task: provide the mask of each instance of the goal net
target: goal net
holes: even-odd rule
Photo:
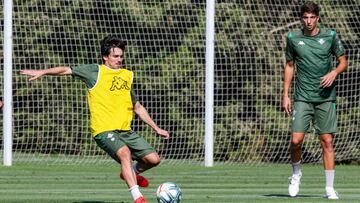
[[[116,34],[128,42],[125,57],[126,67],[135,73],[135,90],[141,103],[145,106],[156,123],[171,133],[171,139],[163,140],[135,116],[132,128],[147,140],[159,153],[166,163],[203,163],[204,156],[205,90],[205,51],[206,1],[186,0],[169,1],[139,0],[63,0],[14,0],[13,19],[14,66],[13,71],[13,142],[14,162],[77,164],[112,163],[111,159],[98,147],[90,134],[88,109],[86,101],[86,85],[70,76],[57,77],[47,76],[29,83],[28,78],[19,74],[21,69],[42,69],[62,65],[73,66],[81,64],[101,63],[99,41],[109,34]],[[283,76],[285,37],[287,32],[301,27],[298,15],[300,1],[270,0],[235,0],[215,2],[215,85],[214,120],[214,162],[232,164],[241,163],[289,163],[290,121],[281,108],[282,74]],[[334,141],[337,161],[358,160],[360,156],[360,126],[359,87],[360,75],[359,64],[360,1],[327,1],[318,1],[321,6],[321,25],[337,30],[345,46],[349,65],[348,71],[338,78],[338,132]],[[317,136],[311,131],[306,137],[303,149],[303,161],[308,162],[321,162],[321,149]],[[3,40],[3,25],[1,27],[1,40]],[[4,141],[0,138],[2,151]]]

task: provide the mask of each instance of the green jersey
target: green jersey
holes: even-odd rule
[[[315,102],[336,101],[336,85],[335,81],[329,88],[324,88],[320,86],[321,78],[322,77],[333,70],[333,56],[338,57],[345,54],[343,46],[336,32],[330,29],[321,28],[318,34],[314,36],[310,36],[304,35],[302,30],[294,32],[289,32],[287,37],[286,52],[286,60],[295,62],[296,71],[295,82],[295,90],[294,101]]]

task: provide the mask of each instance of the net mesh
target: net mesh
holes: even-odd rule
[[[127,67],[135,72],[135,90],[140,100],[158,125],[171,133],[172,139],[165,141],[157,136],[153,131],[136,117],[133,123],[133,129],[146,139],[157,150],[166,163],[203,163],[204,156],[205,78],[205,45],[206,1],[186,0],[171,1],[113,0],[74,0],[70,1],[42,0],[14,0],[13,22],[14,26],[13,92],[14,120],[14,162],[29,162],[81,164],[108,163],[114,162],[97,146],[90,134],[88,108],[86,102],[86,86],[80,81],[67,76],[61,77],[48,76],[34,82],[28,82],[26,77],[19,75],[20,69],[41,69],[62,65],[69,66],[101,62],[99,51],[100,40],[108,34],[116,34],[128,42],[125,63]],[[215,26],[215,81],[214,158],[217,163],[289,163],[289,119],[281,110],[281,97],[285,39],[287,31],[300,28],[298,12],[301,1],[275,0],[216,1]],[[339,128],[334,143],[337,161],[358,160],[360,156],[360,142],[357,138],[360,131],[359,82],[359,25],[360,1],[317,1],[321,6],[321,24],[326,27],[336,28],[345,46],[349,64],[348,71],[338,78],[338,108]],[[322,153],[317,136],[312,132],[306,136],[303,151],[303,162],[320,162]],[[3,29],[0,36],[3,41]]]

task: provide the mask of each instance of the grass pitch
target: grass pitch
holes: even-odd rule
[[[238,203],[247,202],[339,202],[359,202],[360,196],[360,165],[342,165],[336,167],[335,187],[340,195],[340,200],[331,201],[323,198],[324,192],[324,174],[322,165],[302,165],[303,177],[299,196],[295,198],[289,198],[287,191],[288,181],[291,171],[290,165],[245,166],[241,165],[226,165],[207,168],[202,166],[184,165],[171,166],[163,164],[144,173],[150,182],[150,187],[141,190],[149,203],[156,203],[155,190],[160,183],[170,181],[176,182],[181,187],[183,194],[182,203],[221,203],[234,202]],[[85,165],[81,166],[33,165],[16,165],[9,167],[0,166],[0,202],[43,203],[116,203],[133,203],[126,185],[118,177],[119,167],[115,164],[110,166],[93,166]]]

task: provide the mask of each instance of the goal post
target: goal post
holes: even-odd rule
[[[12,166],[12,143],[13,145],[12,132],[13,127],[12,118],[12,61],[13,57],[12,56],[12,40],[13,36],[12,31],[12,10],[13,6],[12,4],[12,0],[4,0],[4,5],[3,9],[4,15],[4,25],[3,56],[4,60],[3,65],[4,74],[3,87],[3,94],[4,92],[3,100],[4,104],[3,109],[3,153],[3,166]]]
[[[215,25],[215,2],[211,0],[207,0],[206,9],[206,60],[205,89],[205,139],[205,166],[212,167],[214,163],[214,132],[213,134],[214,128],[214,69],[214,61]]]

